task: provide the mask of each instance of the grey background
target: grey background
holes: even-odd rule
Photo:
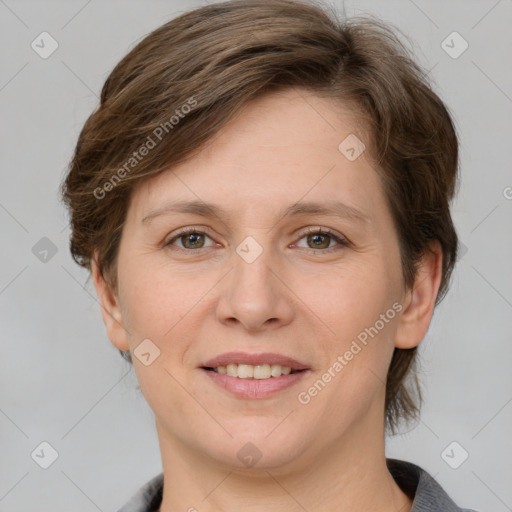
[[[0,0],[1,74],[0,82],[1,128],[1,159],[0,220],[2,233],[0,279],[1,334],[0,385],[0,511],[114,511],[126,501],[139,486],[161,470],[160,454],[151,411],[137,390],[135,376],[106,337],[92,283],[68,255],[68,221],[56,194],[83,122],[96,105],[100,89],[110,70],[129,49],[149,32],[182,11],[206,3],[198,1],[28,1]],[[428,470],[460,505],[484,511],[504,512],[512,509],[512,420],[511,333],[512,296],[511,177],[512,74],[510,65],[512,0],[452,1],[345,1],[347,15],[369,11],[397,25],[413,40],[419,61],[431,71],[435,86],[454,114],[461,141],[461,187],[452,209],[457,229],[467,251],[459,260],[449,294],[437,310],[427,336],[421,346],[425,403],[421,422],[415,428],[388,441],[388,456],[411,460]],[[42,31],[48,31],[60,46],[48,59],[42,59],[30,46]],[[30,455],[44,441],[50,443],[60,455],[48,469],[42,469]],[[440,454],[455,440],[470,456],[457,470],[450,467]],[[470,44],[467,50],[455,60],[440,45],[455,30]],[[45,236],[57,250],[42,262]],[[455,447],[450,461],[460,460],[461,448]],[[460,41],[448,44],[460,49]]]

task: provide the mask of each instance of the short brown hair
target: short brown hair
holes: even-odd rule
[[[87,120],[80,134],[67,176],[62,185],[62,198],[70,210],[72,231],[70,247],[74,261],[90,270],[93,254],[97,250],[99,270],[112,287],[116,289],[116,261],[120,238],[132,190],[144,179],[157,174],[191,157],[250,101],[260,95],[284,87],[302,87],[324,97],[333,98],[356,109],[368,130],[372,151],[399,237],[404,284],[413,287],[418,262],[433,241],[439,241],[443,252],[442,279],[436,305],[444,297],[457,255],[457,235],[450,215],[449,204],[455,192],[458,166],[458,143],[453,123],[446,107],[430,86],[426,74],[414,61],[409,51],[389,26],[371,17],[340,19],[334,9],[325,9],[306,0],[236,0],[212,4],[184,13],[156,29],[135,46],[114,68],[102,88],[100,106]],[[421,394],[414,366],[417,349],[395,349],[388,373],[385,404],[387,425],[393,433],[401,418],[408,419],[418,416]],[[138,159],[144,145],[145,157]],[[412,387],[405,381],[410,375]]]

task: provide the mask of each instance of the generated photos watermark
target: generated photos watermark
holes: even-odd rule
[[[96,199],[101,200],[120,183],[122,179],[134,169],[149,153],[153,149],[163,140],[164,136],[170,133],[179,122],[197,106],[197,100],[192,96],[180,107],[176,109],[174,114],[165,122],[157,126],[144,142],[124,163],[114,174],[99,187],[96,187],[93,192]]]
[[[379,318],[373,325],[362,330],[352,342],[349,348],[342,355],[338,355],[336,359],[322,375],[305,391],[298,393],[298,400],[300,404],[306,405],[324,389],[328,383],[342,371],[356,355],[360,353],[364,347],[368,345],[369,337],[373,339],[397,314],[402,311],[403,307],[400,303],[396,302],[385,313],[381,314]]]

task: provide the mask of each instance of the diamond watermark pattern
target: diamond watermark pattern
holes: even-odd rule
[[[144,339],[136,348],[134,351],[134,355],[140,360],[143,365],[148,366],[152,364],[160,355],[160,351],[156,344],[155,344],[149,339]]]
[[[49,468],[57,459],[59,455],[57,451],[49,442],[43,441],[35,448],[31,454],[31,458],[43,469]]]
[[[252,263],[262,254],[263,250],[262,246],[251,236],[247,236],[237,247],[236,252],[248,263]]]
[[[469,456],[469,454],[458,442],[454,441],[443,450],[441,454],[441,458],[453,469],[457,469],[466,461]]]
[[[247,467],[252,467],[261,459],[262,455],[261,451],[252,443],[248,442],[238,451],[237,456],[240,461]]]
[[[457,59],[468,49],[469,45],[467,41],[462,37],[460,33],[454,31],[447,36],[442,42],[441,45],[442,49],[453,59]]]
[[[48,237],[42,237],[32,248],[32,253],[43,263],[47,263],[57,252],[57,247]]]
[[[43,31],[32,41],[31,46],[34,51],[43,59],[49,58],[57,49],[59,45],[57,41],[47,32]]]
[[[354,134],[350,134],[342,141],[338,147],[339,151],[350,161],[354,161],[364,152],[366,148],[364,143]]]

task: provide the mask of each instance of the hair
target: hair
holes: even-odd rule
[[[258,96],[283,88],[300,87],[354,109],[368,130],[370,153],[376,165],[398,235],[404,286],[412,288],[422,256],[438,241],[443,251],[441,282],[435,305],[445,296],[457,255],[458,240],[448,206],[455,193],[458,168],[458,140],[448,109],[430,87],[427,73],[414,61],[412,53],[396,35],[399,30],[370,16],[340,19],[334,8],[327,9],[306,0],[236,0],[210,4],[182,14],[148,34],[115,66],[103,86],[99,106],[84,123],[60,193],[71,217],[70,251],[75,261],[90,271],[93,257],[108,285],[117,289],[116,264],[120,239],[132,191],[143,181],[193,156],[249,103]],[[421,391],[415,366],[418,348],[394,349],[386,384],[385,413],[386,426],[394,433],[400,421],[419,417]],[[130,352],[120,352],[131,362]]]

